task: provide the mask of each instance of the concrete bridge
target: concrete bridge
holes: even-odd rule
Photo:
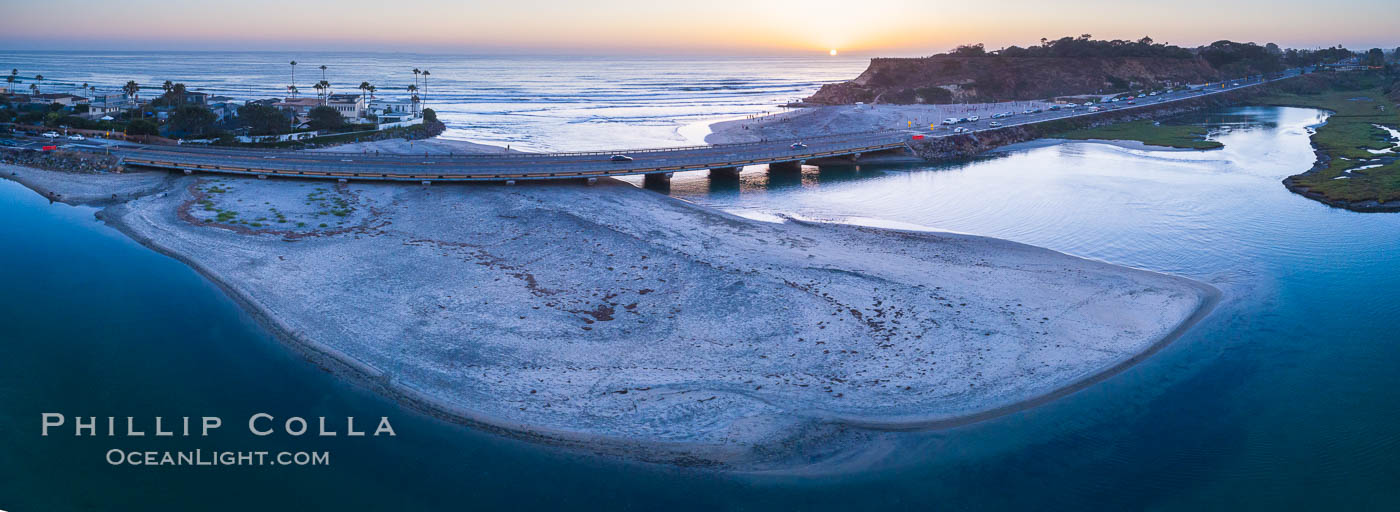
[[[183,146],[146,146],[114,150],[124,165],[195,172],[314,178],[432,182],[439,181],[487,181],[510,182],[517,180],[580,179],[643,174],[648,183],[665,182],[673,172],[708,170],[717,178],[735,177],[744,166],[767,165],[774,172],[800,171],[801,165],[821,159],[846,158],[856,161],[863,154],[886,151],[906,151],[911,135],[899,130],[813,137],[805,139],[658,149],[565,153],[526,153],[450,155],[384,155],[295,151],[246,150]],[[617,161],[619,155],[631,160]]]

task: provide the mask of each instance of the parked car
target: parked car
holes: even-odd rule
[[[941,123],[944,125],[953,125],[958,123],[960,119],[956,118],[947,118]]]
[[[50,138],[57,138],[60,136],[57,132],[51,131],[47,132],[43,132],[42,136]]]
[[[968,131],[966,128],[962,127],[957,127],[953,129],[953,133],[957,134],[960,133],[964,133]]]
[[[609,159],[614,162],[630,162],[634,160],[632,157],[624,155],[614,155]]]
[[[989,123],[989,126],[994,128],[1002,126],[1003,125],[999,122],[997,121],[993,121]]]
[[[806,144],[799,142],[798,143],[794,143],[790,145],[791,149],[796,150],[801,150],[809,148]]]
[[[971,116],[967,119],[971,122],[978,122],[979,120],[979,116]]]
[[[86,138],[80,134],[73,134],[66,137],[70,140],[78,141],[82,141]]]

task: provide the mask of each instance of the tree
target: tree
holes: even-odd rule
[[[288,132],[290,127],[288,116],[278,109],[268,105],[250,103],[238,108],[238,117],[242,125],[248,128],[251,135],[274,135]]]
[[[361,90],[362,102],[365,101],[365,97],[368,92],[373,86],[366,81],[363,81],[358,87],[359,90]]]
[[[41,87],[43,79],[44,81],[44,76],[40,74],[35,75],[36,84],[32,87],[35,93],[38,94],[41,92]]]
[[[416,113],[418,105],[419,98],[417,94],[418,89],[416,85],[407,86],[407,91],[411,94],[410,98],[412,106]]]
[[[291,71],[291,82],[288,88],[290,94],[294,97],[296,93],[295,76],[295,67],[298,63],[294,60],[290,61]]]
[[[426,93],[427,83],[430,72],[426,69],[422,71],[423,81],[423,91],[424,103],[426,106]]]
[[[423,108],[423,116],[425,123],[437,123],[438,119],[434,110],[430,108]]]
[[[137,119],[131,121],[127,126],[125,131],[126,135],[132,136],[155,135],[159,135],[158,127],[155,122],[147,119]]]
[[[339,111],[329,106],[319,106],[312,109],[308,112],[309,122],[312,129],[319,130],[327,130],[339,128],[344,125],[344,119]]]
[[[1385,62],[1384,52],[1379,48],[1372,48],[1367,53],[1363,60],[1364,64],[1368,66],[1379,67],[1384,66]]]
[[[204,136],[214,132],[214,123],[217,118],[215,114],[207,108],[199,105],[181,105],[171,113],[167,126],[172,134],[180,136]]]
[[[6,77],[7,85],[7,92],[13,94],[14,90],[14,84],[17,78],[17,69],[12,69],[12,73]]]

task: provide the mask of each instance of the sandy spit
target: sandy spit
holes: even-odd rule
[[[210,278],[289,344],[319,364],[429,414],[500,434],[584,451],[668,464],[742,470],[809,470],[877,452],[890,431],[947,427],[1021,410],[1083,388],[1141,360],[1186,330],[1212,308],[1219,293],[1194,281],[1076,258],[1044,249],[981,237],[799,222],[776,224],[745,219],[611,181],[592,187],[570,184],[413,186],[177,176],[163,191],[103,209],[99,217],[144,244],[186,263]],[[241,223],[218,224],[217,212],[234,212]]]

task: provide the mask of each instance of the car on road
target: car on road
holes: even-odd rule
[[[80,134],[74,134],[67,137],[70,140],[78,141],[82,141],[86,138]]]
[[[967,118],[970,122],[978,122],[979,120],[979,116],[971,116]]]
[[[613,162],[630,162],[634,160],[632,157],[624,155],[619,154],[611,156],[610,160]]]
[[[994,128],[1002,126],[1003,125],[999,122],[997,121],[993,121],[989,123],[989,126]]]
[[[791,149],[796,150],[801,150],[809,148],[806,144],[799,142],[798,143],[794,143],[790,145]]]
[[[965,133],[969,131],[966,128],[962,127],[957,127],[953,129],[953,133],[957,134],[961,133]]]
[[[57,138],[60,136],[57,132],[51,131],[47,132],[43,132],[42,136],[50,138]]]
[[[961,121],[957,118],[947,118],[941,123],[944,125],[952,125],[956,124]]]

